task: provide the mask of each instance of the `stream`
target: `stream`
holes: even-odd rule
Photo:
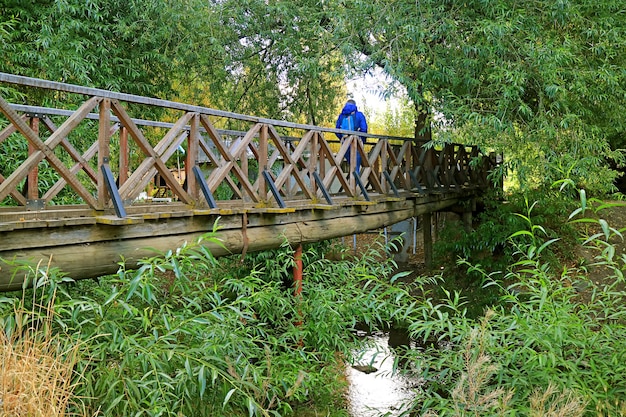
[[[348,397],[349,401],[349,412],[352,417],[374,417],[385,416],[392,417],[409,416],[408,411],[414,397],[414,387],[418,385],[417,381],[402,375],[393,374],[393,365],[396,358],[394,351],[390,346],[398,346],[397,334],[382,333],[366,336],[373,344],[363,352],[355,352],[355,364],[347,369],[347,376],[349,383]],[[408,342],[401,340],[399,344],[406,346]]]

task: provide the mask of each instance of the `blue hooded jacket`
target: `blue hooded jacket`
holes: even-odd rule
[[[357,131],[366,133],[368,128],[365,116],[362,112],[358,111],[356,104],[350,101],[348,101],[343,108],[337,120],[336,125],[336,129],[341,129],[341,125],[344,118],[354,113],[355,115],[355,126],[354,130]],[[341,139],[342,135],[336,132],[337,138]],[[362,141],[365,142],[365,137],[361,137]]]

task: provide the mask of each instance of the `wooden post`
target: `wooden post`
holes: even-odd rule
[[[119,178],[118,182],[120,187],[126,182],[128,178],[129,168],[129,153],[128,134],[128,130],[123,126],[122,126],[119,133],[120,137],[119,154]]]
[[[263,124],[260,130],[259,138],[258,159],[258,180],[259,186],[258,193],[262,200],[267,200],[267,192],[266,183],[262,173],[264,170],[269,169],[268,165],[268,128],[267,124]]]
[[[356,135],[351,135],[348,140],[351,142],[350,149],[349,147],[350,162],[348,170],[349,170],[349,180],[350,178],[349,184],[352,191],[356,190],[356,180],[352,174],[356,169],[357,144],[356,141],[359,140]]]
[[[465,231],[468,233],[472,233],[472,212],[470,211],[464,211],[462,215],[463,222]]]
[[[422,219],[423,236],[424,252],[424,261],[426,269],[431,269],[432,267],[433,248],[432,245],[432,216],[430,212],[423,214]]]
[[[103,99],[99,106],[99,122],[98,145],[98,168],[97,172],[98,184],[97,210],[103,210],[108,201],[108,194],[103,174],[100,168],[104,163],[108,164],[110,157],[110,134],[111,124],[110,120],[111,116],[111,103],[110,99]]]
[[[188,138],[188,144],[185,162],[185,179],[187,183],[187,191],[195,201],[198,201],[199,195],[199,191],[193,171],[193,167],[197,164],[199,152],[199,123],[200,117],[198,113],[190,120],[190,130]]]
[[[317,194],[318,188],[314,178],[313,172],[316,171],[320,161],[322,161],[323,166],[323,158],[319,158],[319,140],[318,133],[314,133],[311,138],[311,140],[308,147],[310,156],[308,161],[307,168],[308,175],[310,187],[315,196]]]
[[[27,194],[25,197],[29,200],[33,201],[39,199],[38,184],[38,164],[29,171],[27,178]],[[36,114],[30,118],[30,126],[34,133],[39,137],[39,118]],[[28,144],[28,152],[29,156],[38,150],[38,148],[34,144],[29,141]]]

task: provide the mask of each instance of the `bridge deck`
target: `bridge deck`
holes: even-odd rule
[[[51,263],[77,279],[115,272],[121,254],[132,264],[141,257],[150,255],[149,247],[165,251],[194,240],[218,224],[223,247],[211,244],[215,255],[265,249],[278,246],[287,240],[291,243],[311,242],[379,228],[423,213],[441,210],[478,196],[490,185],[487,176],[496,163],[473,146],[449,143],[439,147],[406,138],[367,134],[366,145],[351,132],[225,112],[196,106],[0,73],[0,84],[43,90],[67,100],[66,108],[49,108],[11,104],[0,96],[0,147],[29,150],[15,153],[0,170],[0,259],[0,290],[18,287],[25,277],[11,274],[10,260]],[[347,154],[353,162],[360,153],[363,167],[357,174],[355,165],[344,162]],[[336,134],[345,135],[340,142]]]

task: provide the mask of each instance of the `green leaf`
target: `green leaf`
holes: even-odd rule
[[[236,392],[236,388],[233,388],[229,390],[225,397],[223,402],[222,407],[225,408],[232,395]]]
[[[207,383],[205,373],[205,367],[203,364],[200,368],[198,375],[198,381],[200,385],[200,398],[203,398],[204,393],[206,389]]]

